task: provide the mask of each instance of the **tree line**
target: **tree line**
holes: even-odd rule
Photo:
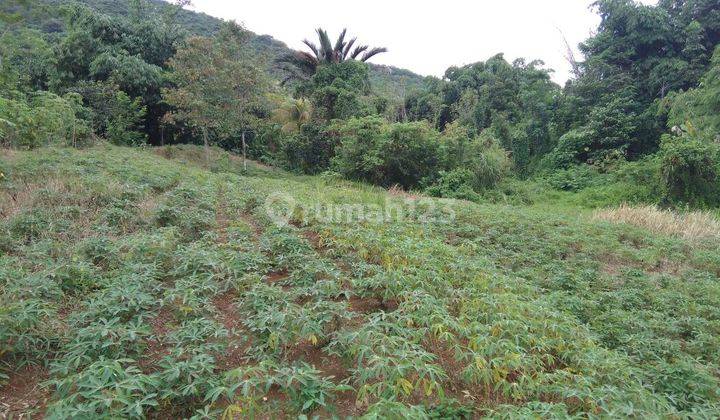
[[[277,59],[259,54],[244,27],[225,21],[214,34],[192,35],[176,17],[185,4],[181,2],[152,13],[143,0],[131,0],[129,16],[107,16],[78,4],[54,5],[53,15],[62,15],[65,29],[40,31],[22,23],[36,6],[26,0],[12,0],[2,8],[0,99],[0,141],[7,146],[29,148],[52,144],[84,145],[98,137],[119,145],[187,143],[213,144],[295,171],[312,174],[331,172],[347,178],[386,186],[397,185],[435,195],[476,200],[508,179],[551,179],[558,189],[581,189],[593,173],[613,172],[632,162],[658,187],[657,201],[669,205],[717,206],[720,202],[720,73],[720,0],[661,0],[657,6],[642,5],[630,0],[599,0],[592,5],[602,20],[595,34],[580,45],[582,60],[572,62],[574,76],[563,87],[554,83],[542,60],[508,62],[501,53],[479,63],[449,68],[441,78],[427,77],[420,85],[400,86],[401,98],[381,94],[373,86],[367,62],[386,48],[366,46],[343,30],[335,40],[322,28],[316,30],[317,41],[304,40],[306,49]]]

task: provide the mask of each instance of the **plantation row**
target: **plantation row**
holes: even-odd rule
[[[53,418],[82,417],[288,417],[296,415],[434,418],[498,417],[679,416],[712,417],[720,415],[718,368],[720,364],[720,259],[717,239],[689,240],[592,220],[590,214],[444,200],[456,216],[451,222],[419,218],[427,211],[413,205],[414,197],[325,177],[297,177],[253,166],[253,176],[240,176],[236,159],[210,172],[194,165],[202,154],[191,149],[146,151],[103,146],[82,151],[49,148],[27,152],[3,151],[0,218],[0,338],[2,357],[0,398],[13,416],[27,411]],[[298,208],[288,226],[277,227],[266,215],[265,198],[278,191],[289,195],[306,208],[319,204],[383,204],[387,200],[419,216],[387,224],[332,224],[309,218]]]

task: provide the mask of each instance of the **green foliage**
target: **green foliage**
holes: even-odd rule
[[[81,95],[92,111],[93,128],[96,133],[104,136],[112,143],[118,145],[135,146],[145,143],[147,136],[144,132],[143,122],[148,108],[142,106],[140,98],[132,99],[123,91],[116,86],[103,82],[80,82],[71,89]]]
[[[696,206],[714,206],[720,203],[720,148],[718,144],[686,137],[666,138],[663,142],[661,150],[662,161],[661,165],[662,177],[665,188],[666,199],[671,202],[679,204],[685,203]]]
[[[21,96],[16,99],[0,97],[0,145],[27,149],[50,145],[76,145],[84,143],[89,135],[88,123],[82,118],[85,111],[78,96],[73,94],[68,94],[62,97],[48,92],[39,91],[31,94],[26,97]]]
[[[173,78],[177,86],[163,91],[164,100],[177,108],[170,115],[171,120],[178,119],[187,123],[201,131],[207,154],[209,145],[209,132],[213,132],[222,139],[238,135],[242,137],[243,155],[246,151],[245,133],[257,123],[256,109],[262,106],[263,97],[268,87],[268,81],[257,58],[247,51],[248,35],[244,29],[235,24],[227,23],[216,38],[195,37],[188,39],[185,46],[171,59],[169,64],[173,71]]]
[[[710,208],[720,205],[720,147],[718,143],[718,51],[720,19],[716,0],[660,1],[656,7],[625,0],[599,0],[594,6],[602,19],[596,34],[580,46],[586,61],[574,64],[575,77],[561,90],[540,61],[509,63],[500,55],[423,80],[394,68],[378,79],[378,67],[362,63],[383,49],[357,48],[342,35],[334,47],[325,32],[306,59],[307,80],[275,88],[265,75],[288,75],[258,60],[258,49],[273,58],[288,51],[275,41],[161,2],[84,0],[110,16],[76,5],[45,9],[66,17],[66,25],[11,2],[1,6],[0,144],[17,149],[2,151],[0,182],[0,380],[16,379],[27,365],[47,365],[49,406],[28,414],[51,417],[178,418],[363,415],[367,418],[580,417],[714,418],[720,411],[718,237],[690,238],[650,232],[645,227],[600,221],[586,209],[637,203]],[[231,154],[212,149],[186,146],[147,151],[116,146],[196,139],[192,129],[200,129],[204,142],[244,151],[319,179],[256,166],[248,173]],[[278,193],[292,198],[290,226],[276,226],[262,202]],[[345,215],[360,205],[408,215],[378,223]],[[467,201],[439,200],[383,190],[394,185]],[[92,131],[110,141],[80,152],[63,146],[85,144]],[[283,104],[272,119],[265,102],[269,97]],[[342,216],[327,221],[320,213],[327,209]],[[183,26],[206,36],[186,38]]]
[[[388,52],[386,48],[370,48],[366,45],[356,45],[357,38],[346,41],[347,29],[343,29],[335,43],[332,43],[327,32],[321,28],[317,28],[316,31],[319,41],[319,46],[307,40],[302,41],[312,52],[296,52],[285,55],[279,59],[280,62],[289,64],[291,68],[287,70],[290,72],[289,78],[295,77],[300,78],[312,76],[318,72],[320,67],[326,65],[330,65],[353,61],[365,62],[374,56],[381,53]]]
[[[478,203],[422,198],[428,206],[451,206],[454,219],[419,218],[348,224],[307,218],[301,227],[276,227],[264,212],[263,199],[275,191],[287,194],[304,207],[390,202],[413,214],[426,214],[419,200],[332,178],[297,177],[287,174],[240,176],[230,169],[214,172],[201,168],[201,147],[162,149],[164,157],[138,149],[102,145],[82,151],[64,148],[15,151],[2,165],[8,179],[0,184],[0,195],[17,198],[0,202],[4,254],[0,259],[0,335],[3,378],[21,374],[20,366],[50,360],[47,386],[51,394],[46,416],[106,417],[199,416],[339,416],[449,418],[540,416],[560,417],[604,415],[656,417],[713,416],[718,408],[716,368],[720,358],[715,320],[719,316],[717,238],[698,240],[655,234],[634,226],[598,222],[576,206],[582,202],[604,203],[636,193],[629,185],[656,178],[661,162],[658,158],[634,162],[611,160],[596,164],[589,173],[580,166],[555,176],[579,191],[544,190],[547,199],[529,207],[518,197],[512,206],[487,202],[493,193],[537,195],[528,181],[502,180],[496,189],[484,190]],[[470,171],[457,165],[444,185],[470,184]],[[457,150],[486,137],[472,138],[459,130],[465,142],[451,143],[448,162],[459,162]],[[375,133],[377,125],[367,118],[354,123]]]
[[[436,197],[442,197],[459,199],[463,199],[471,201],[480,201],[480,195],[472,188],[474,175],[470,170],[462,168],[456,168],[448,172],[440,171],[439,176],[439,180],[431,186],[425,189],[426,194]]]
[[[145,116],[146,112],[146,108],[141,106],[140,98],[132,100],[123,92],[119,90],[112,99],[114,111],[107,125],[107,137],[113,144],[133,146],[145,143],[146,135],[138,129],[141,122]]]
[[[543,62],[535,61],[528,63],[519,59],[510,65],[501,54],[487,60],[459,68],[453,66],[447,70],[443,80],[426,80],[424,91],[411,93],[407,98],[405,106],[410,119],[425,119],[443,130],[452,122],[460,123],[476,134],[490,128],[494,136],[511,155],[517,170],[522,176],[526,174],[532,159],[547,152],[552,145],[550,126],[555,99],[559,92],[559,87],[550,81],[549,73],[541,67]]]
[[[154,394],[150,392],[156,385],[156,381],[147,375],[142,374],[139,368],[134,365],[134,361],[129,359],[118,359],[116,360],[103,360],[94,363],[78,373],[52,383],[58,390],[59,399],[48,407],[48,415],[52,417],[94,417],[99,415],[113,417],[143,417],[145,411],[158,404]]]
[[[335,149],[338,142],[337,138],[332,131],[328,129],[325,125],[317,123],[309,123],[302,125],[298,133],[282,138],[280,146],[280,160],[286,168],[304,173],[313,174],[321,172],[330,166],[330,162],[335,153]]]
[[[713,56],[711,67],[701,80],[700,87],[672,95],[668,99],[670,106],[668,121],[668,128],[677,127],[693,136],[699,136],[710,139],[716,139],[720,130],[720,77],[720,47],[718,47]]]
[[[351,179],[363,180],[386,186],[398,184],[406,188],[416,187],[423,179],[436,175],[439,145],[437,133],[425,123],[401,123],[389,124],[379,117],[356,118],[333,126],[332,130],[340,135],[340,143],[336,151],[337,155],[333,160],[333,167],[339,172]]]
[[[321,65],[311,79],[301,88],[300,92],[311,97],[315,109],[316,117],[328,121],[335,119],[346,119],[368,115],[372,113],[371,105],[365,101],[364,96],[369,95],[369,83],[368,68],[366,64],[353,60],[349,60],[341,63]]]
[[[601,185],[605,180],[600,177],[596,168],[586,165],[579,165],[564,169],[558,170],[547,176],[548,183],[555,189],[567,191],[575,191],[582,190],[589,187]]]
[[[0,55],[2,59],[0,67],[4,73],[0,77],[0,90],[17,87],[23,90],[33,91],[38,90],[47,90],[52,80],[56,79],[56,59],[52,47],[40,33],[23,28],[15,32],[5,33],[1,38]]]

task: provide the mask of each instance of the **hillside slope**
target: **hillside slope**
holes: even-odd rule
[[[2,150],[0,162],[0,339],[2,354],[0,400],[10,414],[32,411],[60,417],[110,417],[271,416],[321,415],[438,418],[492,414],[502,417],[622,416],[719,415],[720,319],[720,239],[684,239],[594,220],[589,213],[427,199],[322,177],[298,177],[255,165],[251,176],[241,176],[237,159],[219,152],[211,171],[201,167],[201,153],[191,147],[150,150],[98,146],[87,150],[52,148],[22,152]]]

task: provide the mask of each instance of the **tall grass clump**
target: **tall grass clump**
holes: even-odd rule
[[[681,213],[670,210],[664,210],[654,206],[642,206],[636,207],[623,204],[619,208],[599,210],[594,213],[594,219],[603,220],[615,223],[625,223],[644,228],[656,233],[677,236],[687,239],[720,238],[720,221],[712,214],[708,212],[696,211]]]

